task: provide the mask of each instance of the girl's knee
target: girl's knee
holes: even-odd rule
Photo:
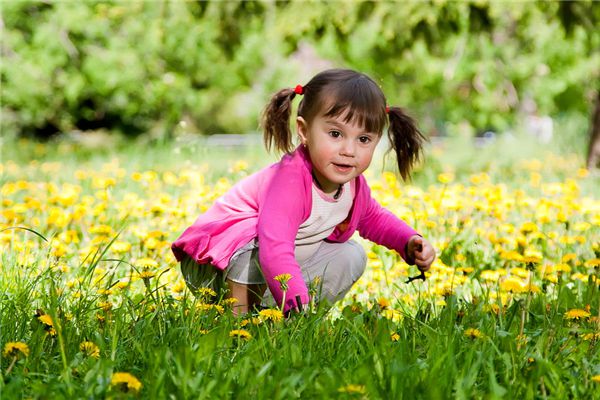
[[[353,283],[357,281],[362,275],[365,271],[367,263],[367,257],[366,252],[362,246],[356,242],[352,241],[348,241],[348,251],[344,252],[347,258],[347,262],[351,272],[352,278]]]

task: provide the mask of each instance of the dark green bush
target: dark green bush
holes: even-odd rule
[[[134,134],[144,132],[171,135],[179,121],[186,121],[188,130],[201,133],[242,132],[256,129],[259,114],[272,91],[304,82],[325,65],[346,66],[367,72],[382,84],[390,103],[408,107],[430,131],[435,128],[452,133],[452,125],[466,121],[476,130],[491,128],[501,130],[514,126],[527,100],[534,103],[539,114],[589,113],[592,94],[600,73],[599,36],[595,26],[599,19],[600,8],[589,2],[569,3],[416,3],[262,2],[242,1],[206,2],[11,2],[2,4],[2,132],[43,136],[72,130],[105,129]],[[313,55],[300,54],[300,47],[315,50]]]

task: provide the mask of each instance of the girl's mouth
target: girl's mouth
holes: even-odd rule
[[[337,170],[340,172],[346,173],[352,170],[353,168],[353,166],[349,165],[333,163],[334,166],[336,170]]]

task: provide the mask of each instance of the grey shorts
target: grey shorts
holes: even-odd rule
[[[316,286],[316,292],[317,301],[326,299],[330,304],[341,299],[365,271],[367,259],[365,251],[359,243],[351,240],[343,243],[322,242],[316,252],[308,259],[300,265],[305,282],[309,287],[316,278],[319,282]],[[183,259],[181,265],[183,275],[187,285],[195,293],[199,287],[209,287],[219,294],[227,287],[225,283],[227,279],[244,284],[265,284],[258,258],[258,246],[255,240],[237,250],[231,258],[227,268],[222,271],[210,264],[199,265],[190,258]],[[272,304],[272,297],[269,292],[266,296],[266,304]]]

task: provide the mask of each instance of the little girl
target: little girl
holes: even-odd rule
[[[377,84],[366,75],[351,70],[333,69],[316,74],[305,86],[298,85],[295,89],[282,89],[273,96],[263,115],[264,138],[268,151],[273,145],[285,154],[280,161],[238,182],[175,241],[172,246],[175,257],[180,261],[185,280],[192,291],[205,286],[217,291],[227,289],[227,296],[238,299],[233,311],[237,314],[247,312],[260,303],[267,286],[278,304],[283,306],[285,312],[302,309],[310,300],[308,285],[317,278],[319,290],[314,300],[332,303],[342,298],[365,271],[367,259],[363,246],[350,239],[356,230],[364,238],[397,251],[408,264],[416,264],[421,271],[428,271],[435,257],[432,245],[404,222],[378,204],[371,196],[369,186],[362,174],[370,164],[376,147],[389,120],[388,136],[397,156],[399,171],[403,179],[407,179],[414,163],[419,159],[424,139],[412,120],[399,107],[387,107],[385,97]],[[300,145],[294,149],[289,122],[293,98],[302,95],[296,122]]]

